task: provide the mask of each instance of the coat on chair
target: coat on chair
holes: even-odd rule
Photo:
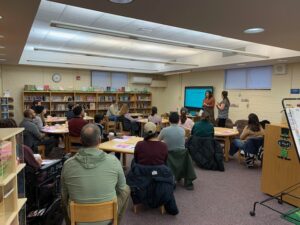
[[[193,137],[190,137],[186,144],[187,149],[188,149],[193,160],[199,167],[204,169],[211,170],[216,170],[223,171],[225,170],[223,160],[223,152],[219,142],[212,138],[204,138],[195,136],[191,136]]]

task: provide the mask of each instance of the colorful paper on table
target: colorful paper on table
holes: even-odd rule
[[[118,144],[114,146],[116,147],[115,148],[123,149],[130,150],[134,150],[135,146],[136,145],[128,144]]]
[[[127,139],[123,139],[117,138],[112,140],[115,142],[123,143],[129,141]]]

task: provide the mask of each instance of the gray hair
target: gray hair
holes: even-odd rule
[[[97,146],[100,142],[100,130],[98,126],[94,124],[90,123],[89,123],[82,128],[81,133],[81,141],[83,146],[86,147],[92,147]]]

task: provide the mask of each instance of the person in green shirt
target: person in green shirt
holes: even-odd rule
[[[61,177],[62,195],[62,200],[65,212],[69,216],[69,204],[71,200],[77,203],[99,203],[113,200],[113,199],[117,198],[118,204],[118,224],[127,207],[130,193],[130,189],[126,184],[125,176],[121,165],[118,159],[114,155],[108,154],[101,150],[99,150],[100,138],[100,129],[94,124],[89,123],[82,128],[81,133],[81,141],[83,146],[75,156],[67,160],[64,164]],[[79,223],[79,225],[107,225],[112,221],[103,221],[105,222],[87,223]],[[66,224],[69,224],[69,217],[66,216]]]
[[[197,136],[200,137],[214,137],[214,127],[212,123],[210,122],[209,117],[210,117],[208,112],[204,111],[201,116],[201,120],[194,125],[192,130],[191,135]]]

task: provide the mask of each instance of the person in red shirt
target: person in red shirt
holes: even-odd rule
[[[73,137],[79,137],[82,129],[82,127],[89,123],[87,121],[83,119],[84,115],[84,111],[82,107],[80,106],[75,106],[73,110],[74,116],[73,118],[69,120],[68,124],[69,130],[69,135]]]
[[[144,165],[161,165],[166,164],[168,156],[168,149],[166,144],[160,141],[156,138],[156,126],[153,122],[149,122],[145,124],[144,129],[144,136],[145,134],[144,140],[137,143],[135,147],[134,156],[135,163],[141,164]]]
[[[212,93],[209,89],[208,91],[206,91],[205,95],[205,99],[203,101],[203,110],[207,112],[208,112],[209,116],[209,120],[213,125],[215,122],[214,112],[215,102],[215,98],[214,98]]]

